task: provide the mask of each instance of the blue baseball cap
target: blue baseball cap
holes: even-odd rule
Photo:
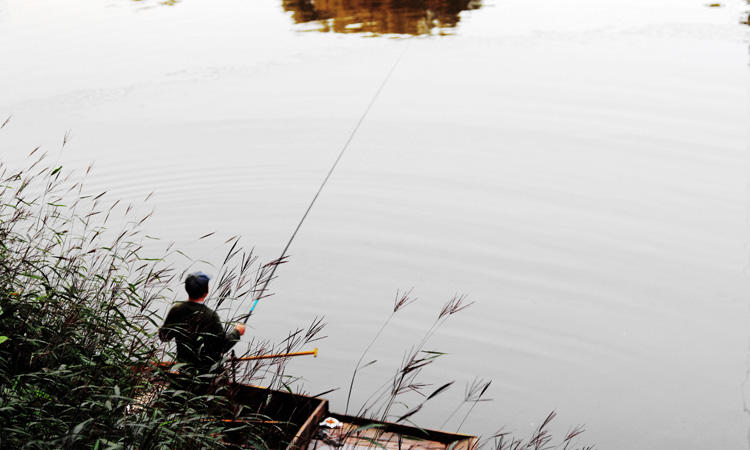
[[[199,298],[205,295],[208,291],[209,280],[212,279],[207,274],[200,272],[195,272],[188,275],[185,280],[185,288],[190,298],[195,299]]]

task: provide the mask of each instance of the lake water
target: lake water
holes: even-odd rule
[[[251,321],[250,335],[274,339],[322,314],[330,322],[317,359],[297,359],[290,366],[312,393],[346,385],[357,357],[389,314],[396,289],[413,288],[418,301],[399,314],[369,355],[379,362],[360,373],[353,401],[360,402],[399,365],[404,351],[426,331],[443,302],[459,291],[477,303],[445,323],[428,347],[450,353],[429,369],[427,381],[456,380],[457,385],[412,419],[424,427],[440,427],[463,396],[463,385],[476,377],[494,379],[489,392],[494,401],[478,405],[461,431],[486,435],[501,426],[525,436],[553,409],[558,411],[556,433],[578,423],[586,424],[585,440],[603,449],[747,449],[749,417],[743,411],[750,331],[748,308],[750,249],[748,122],[748,3],[733,0],[711,8],[706,0],[551,0],[546,2],[514,0],[429,1],[187,0],[165,4],[150,0],[0,0],[0,116],[14,116],[0,134],[0,158],[19,165],[37,144],[73,169],[96,163],[87,186],[139,204],[152,190],[155,214],[147,230],[202,258],[220,264],[224,239],[237,233],[265,259],[276,258],[334,159],[393,64],[401,58],[291,248],[292,260],[279,270],[273,299],[261,303]],[[330,395],[334,409],[343,410],[345,387]],[[73,139],[58,157],[61,139],[68,129]],[[215,230],[215,240],[196,240]]]

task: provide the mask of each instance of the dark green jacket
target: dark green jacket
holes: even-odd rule
[[[159,336],[162,341],[168,341],[175,338],[177,346],[177,360],[184,363],[188,363],[205,372],[215,363],[220,360],[223,354],[239,341],[240,335],[236,329],[226,335],[217,313],[201,303],[193,302],[178,302],[170,310],[163,325],[159,331]]]

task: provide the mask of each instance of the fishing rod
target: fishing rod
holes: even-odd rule
[[[373,96],[339,153],[304,213],[285,246],[280,256],[272,266],[271,271],[261,288],[248,313],[242,317],[242,323],[246,324],[266,290],[272,279],[278,266],[283,263],[289,249],[293,241],[319,196],[353,139],[355,135],[382,91],[388,82],[409,46],[405,46],[403,51],[396,60]]]

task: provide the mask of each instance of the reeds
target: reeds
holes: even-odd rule
[[[552,435],[547,428],[558,413],[552,411],[541,423],[532,434],[528,440],[521,439],[513,437],[511,433],[500,430],[482,442],[483,446],[494,448],[496,450],[594,450],[594,445],[579,445],[577,442],[578,437],[585,431],[581,425],[574,427],[556,444]]]
[[[449,317],[472,305],[464,295],[457,294],[442,306],[436,318],[420,340],[405,352],[402,361],[391,378],[373,392],[357,410],[356,415],[383,421],[391,420],[406,421],[422,409],[424,403],[446,390],[453,382],[449,382],[429,395],[424,392],[430,385],[421,381],[420,376],[425,368],[434,363],[437,359],[445,354],[438,351],[426,350],[426,346],[435,333],[445,322]],[[353,386],[353,381],[358,371],[375,362],[360,366],[366,354],[397,312],[415,300],[410,297],[412,290],[403,293],[397,292],[393,311],[381,327],[373,340],[369,343],[354,369],[348,395],[347,407]],[[398,413],[393,412],[394,405],[406,406],[402,399],[406,394],[414,394],[425,399],[416,406]]]
[[[228,431],[241,434],[246,445],[264,448],[279,444],[264,441],[270,426],[260,410],[250,411],[232,401],[232,383],[264,380],[271,387],[290,387],[290,378],[285,372],[286,358],[242,364],[229,357],[222,374],[199,390],[187,391],[155,363],[168,356],[154,335],[162,320],[158,313],[174,296],[172,289],[181,285],[182,275],[165,261],[180,252],[171,248],[158,257],[145,257],[143,225],[151,214],[117,201],[107,202],[105,193],[86,194],[82,183],[91,168],[81,173],[69,173],[59,165],[45,166],[47,156],[34,149],[29,166],[15,171],[0,163],[0,424],[0,445],[4,448],[213,448],[234,447],[224,439]],[[230,247],[210,296],[214,308],[224,308],[241,317],[248,298],[271,295],[257,291],[268,279],[271,267],[284,261],[261,264],[252,251],[242,250],[236,237],[227,242]],[[293,330],[282,343],[253,342],[245,349],[238,349],[239,356],[290,352],[319,338],[325,321],[316,318],[309,327]],[[65,133],[62,146],[69,144],[71,134]],[[119,225],[108,229],[107,222]]]
[[[465,295],[456,294],[440,308],[436,318],[420,340],[406,351],[401,363],[391,377],[371,394],[358,409],[355,415],[373,420],[373,425],[350,429],[339,437],[338,443],[347,449],[346,439],[351,436],[358,436],[351,448],[373,447],[380,448],[399,445],[395,435],[382,432],[377,422],[406,423],[420,429],[416,422],[419,413],[429,408],[428,404],[454,386],[455,380],[434,384],[425,383],[422,379],[423,371],[447,353],[425,349],[430,340],[451,316],[465,310],[473,304]],[[577,440],[584,430],[582,426],[573,427],[557,444],[548,429],[550,423],[557,415],[552,411],[528,439],[521,439],[501,430],[488,437],[476,441],[476,448],[493,448],[497,450],[593,450],[593,446],[578,446]],[[463,399],[442,424],[443,429],[456,417],[461,418],[454,432],[460,432],[479,403],[493,401],[487,397],[492,380],[476,379],[467,384]],[[371,348],[398,311],[415,300],[411,289],[403,292],[397,291],[393,310],[368,344],[356,364],[350,382],[346,406],[348,412],[355,378],[358,372],[376,362],[372,361],[362,364]],[[414,398],[418,399],[416,404],[409,404]]]

